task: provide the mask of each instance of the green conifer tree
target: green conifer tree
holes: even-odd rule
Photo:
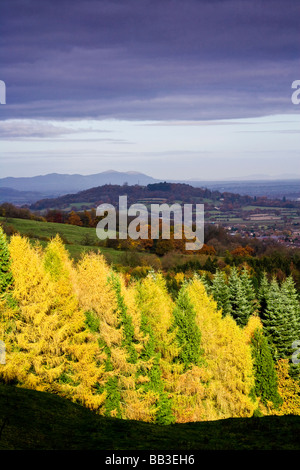
[[[195,320],[196,314],[195,310],[189,298],[185,284],[180,290],[177,299],[174,310],[174,325],[177,331],[176,338],[180,347],[180,351],[177,359],[184,364],[185,370],[192,364],[198,365],[199,363],[201,352],[200,346],[201,342],[201,334]]]
[[[286,347],[291,342],[290,337],[289,326],[286,321],[285,311],[285,307],[279,284],[275,278],[273,278],[270,283],[269,290],[266,299],[266,306],[262,321],[265,333],[271,346],[274,360],[277,361],[281,358],[286,358]]]
[[[293,348],[292,346],[293,342],[300,339],[300,306],[298,294],[292,276],[288,276],[283,282],[281,288],[282,301],[284,306],[284,310],[286,322],[286,332],[285,336],[286,346],[285,352],[286,358],[290,358],[290,373],[293,378],[299,379],[300,375],[300,368],[299,364],[294,364],[291,360],[293,352]]]
[[[132,363],[136,363],[138,358],[137,352],[134,346],[135,341],[134,328],[131,316],[128,313],[128,308],[125,302],[121,291],[121,287],[120,278],[113,273],[112,273],[108,279],[109,283],[112,285],[114,290],[116,294],[116,298],[119,311],[120,321],[119,327],[123,326],[123,339],[122,346],[127,350],[128,354],[128,361]]]
[[[261,319],[264,319],[266,312],[267,303],[267,299],[270,287],[266,272],[265,271],[262,275],[258,291],[259,315]]]
[[[284,303],[286,307],[286,313],[287,319],[290,325],[294,332],[293,340],[300,339],[300,307],[299,296],[292,276],[288,276],[284,281],[281,287],[281,291]]]
[[[5,233],[0,225],[0,295],[4,293],[13,283],[13,277],[11,272],[10,265],[11,264],[9,250]]]
[[[146,389],[153,391],[157,396],[157,400],[155,404],[155,413],[154,422],[157,424],[166,425],[174,423],[175,419],[172,408],[172,401],[169,397],[168,393],[166,392],[161,370],[160,365],[160,354],[155,354],[152,367],[151,368],[148,375],[149,381],[147,384]]]
[[[278,408],[282,402],[281,398],[278,392],[278,379],[270,347],[266,338],[263,334],[262,328],[257,328],[254,332],[251,342],[252,352],[254,363],[255,384],[254,391],[256,396],[260,398],[263,405],[268,406],[269,402],[272,402],[274,407]]]
[[[210,295],[212,294],[212,285],[211,281],[207,272],[205,272],[201,274],[200,279],[202,283],[205,287],[207,294]]]
[[[178,347],[175,342],[176,331],[172,328],[174,304],[167,290],[165,281],[161,275],[152,273],[136,284],[136,302],[141,314],[141,329],[148,338],[140,355],[146,365],[145,372],[141,368],[139,373],[144,374],[147,380],[141,382],[139,386],[141,390],[146,393],[150,391],[155,397],[153,405],[154,422],[162,424],[169,424],[175,420],[173,412],[171,395],[168,390],[169,384],[172,384],[172,366],[174,359],[178,354]]]
[[[104,408],[105,408],[105,413],[104,411],[105,416],[110,416],[112,415],[118,418],[122,418],[122,414],[120,405],[121,401],[121,394],[118,385],[118,378],[115,376],[111,376],[107,381],[105,385],[106,397]]]
[[[248,300],[246,287],[242,281],[240,276],[236,267],[234,266],[231,271],[228,284],[230,292],[231,312],[232,317],[233,317],[238,325],[244,327],[247,323],[250,316],[252,312],[252,307]]]
[[[255,289],[247,269],[248,268],[244,267],[240,275],[240,279],[245,292],[246,297],[249,309],[249,315],[252,315],[258,311],[258,302],[256,298],[256,296]]]
[[[230,298],[230,290],[226,282],[225,273],[218,269],[214,277],[212,284],[211,291],[214,299],[217,303],[218,308],[222,311],[222,315],[224,316],[232,312],[232,308]]]

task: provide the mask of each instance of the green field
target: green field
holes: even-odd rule
[[[129,253],[125,251],[115,249],[101,246],[101,242],[97,237],[95,228],[83,227],[72,225],[23,219],[13,218],[6,219],[0,216],[0,224],[4,222],[6,226],[11,226],[20,234],[29,238],[33,244],[37,242],[44,247],[48,242],[52,238],[57,234],[61,237],[71,257],[76,261],[84,252],[91,251],[97,252],[100,251],[105,257],[110,264],[121,264],[125,265],[133,262],[133,258],[135,258],[135,264],[155,264],[157,257],[155,254],[143,253]]]
[[[6,219],[0,216],[0,223],[4,221],[6,225],[11,225],[18,233],[31,239],[32,242],[37,241],[43,246],[47,244],[49,240],[57,234],[61,237],[68,251],[73,259],[78,259],[83,252],[90,251],[101,251],[104,255],[108,257],[110,262],[117,263],[121,252],[108,248],[99,246],[99,240],[96,234],[95,228],[83,227],[72,225],[47,222],[42,222],[33,220],[12,218]]]
[[[135,421],[129,421],[103,417],[87,409],[55,395],[0,384],[0,450],[138,450],[194,451],[199,450],[300,450],[300,416],[274,416],[258,418],[234,418],[217,421],[177,424],[163,426]]]
[[[109,264],[127,266],[147,265],[156,268],[161,266],[161,262],[157,255],[153,253],[118,250],[102,246],[100,241],[97,236],[95,228],[84,227],[72,225],[48,222],[14,218],[8,218],[0,217],[0,223],[13,227],[19,233],[23,236],[27,236],[32,243],[38,243],[45,247],[51,238],[58,234],[62,239],[72,259],[76,261],[81,257],[82,253],[90,251],[101,252]],[[190,255],[178,253],[171,253],[172,261],[166,254],[165,264],[167,269],[171,264],[182,264],[191,260]],[[204,264],[208,255],[198,254],[200,255],[193,255],[193,261],[198,261]],[[164,259],[162,259],[162,268],[164,268]]]
[[[76,210],[83,210],[83,208],[88,208],[90,209],[95,208],[95,204],[90,202],[75,202],[77,203],[73,203],[69,206],[63,209],[63,211],[67,211],[66,212],[70,211],[74,208]],[[53,209],[55,210],[55,206]]]
[[[10,218],[6,219],[0,216],[0,222],[4,222],[8,225],[12,225],[19,233],[27,235],[31,238],[36,238],[45,237],[50,238],[57,234],[59,234],[67,243],[82,244],[87,235],[95,245],[99,242],[94,228],[84,227],[79,227],[74,225],[62,224],[50,222],[42,222],[33,220],[25,219]]]

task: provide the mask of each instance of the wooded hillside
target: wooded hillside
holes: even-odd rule
[[[6,363],[0,367],[1,381],[27,388],[54,393],[83,405],[102,415],[165,424],[176,422],[202,421],[234,417],[249,417],[256,413],[271,414],[300,414],[298,366],[291,362],[292,342],[299,337],[300,312],[299,303],[292,279],[288,278],[281,284],[264,278],[257,297],[246,270],[242,272],[233,269],[228,279],[217,272],[211,283],[198,275],[184,281],[175,299],[169,293],[163,275],[150,272],[143,280],[127,282],[125,278],[108,266],[101,254],[87,253],[76,264],[71,261],[61,240],[56,236],[45,249],[31,245],[25,237],[14,235],[8,245],[5,235],[1,232],[1,271],[0,338],[6,345]]]

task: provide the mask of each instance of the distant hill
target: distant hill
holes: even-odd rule
[[[131,171],[125,172],[121,172],[110,170],[100,173],[87,175],[75,174],[64,174],[54,173],[29,177],[12,177],[0,178],[0,202],[10,202],[17,205],[27,204],[31,204],[36,201],[46,198],[54,198],[68,194],[73,194],[96,187],[107,185],[122,185],[127,184],[131,186],[137,185],[144,186],[155,183],[162,182],[189,184],[191,186],[198,188],[208,189],[212,191],[227,192],[244,195],[253,196],[265,196],[272,199],[285,197],[290,200],[300,200],[300,179],[264,180],[242,180],[235,179],[224,181],[179,180],[163,179],[156,179],[148,175],[138,172]],[[19,191],[19,193],[13,193],[12,190]]]
[[[79,191],[106,184],[115,184],[122,185],[126,183],[129,185],[136,185],[134,184],[145,185],[159,181],[140,172],[119,172],[111,170],[100,173],[88,175],[72,174],[61,174],[55,173],[30,177],[8,177],[0,179],[0,188],[9,188],[20,191],[25,191],[38,192],[47,195],[56,196]]]
[[[161,183],[153,183],[146,186],[134,185],[136,186],[107,185],[99,186],[82,191],[77,193],[64,195],[57,198],[48,198],[40,200],[30,205],[30,210],[37,211],[48,209],[56,209],[69,210],[73,207],[79,207],[79,203],[81,208],[96,207],[101,204],[105,203],[109,203],[115,206],[119,205],[119,196],[126,195],[128,204],[141,203],[145,204],[156,203],[170,203],[179,202],[190,203],[197,198],[199,203],[205,198],[220,198],[221,194],[218,192],[212,195],[211,191],[185,184],[160,182]],[[248,203],[253,202],[249,197]]]
[[[290,200],[300,200],[300,179],[290,179],[274,180],[270,179],[266,180],[263,179],[259,180],[242,180],[235,179],[224,181],[188,181],[189,184],[198,187],[203,187],[222,192],[229,192],[244,195],[253,196],[251,197],[258,196],[259,197],[264,196],[271,199],[275,199],[277,198],[281,199],[284,197]]]
[[[146,186],[136,185],[127,185],[107,184],[98,186],[74,193],[65,194],[56,198],[44,198],[35,202],[30,205],[30,209],[34,211],[49,209],[75,210],[96,207],[101,204],[108,203],[117,206],[119,202],[119,196],[126,195],[128,204],[141,203],[145,204],[158,203],[164,203],[173,204],[174,202],[187,203],[206,203],[206,209],[213,210],[216,203],[221,204],[225,210],[227,204],[234,204],[236,208],[246,204],[283,206],[289,202],[289,207],[299,207],[299,201],[291,202],[280,199],[276,201],[265,197],[260,198],[229,191],[227,186],[220,186],[210,189],[185,183],[157,182],[159,183],[151,183]]]
[[[15,189],[4,187],[0,187],[0,203],[8,202],[17,205],[23,205],[32,203],[46,196],[45,194],[40,192],[34,191],[20,191]]]

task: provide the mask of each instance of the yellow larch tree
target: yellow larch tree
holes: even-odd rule
[[[177,296],[173,313],[176,330],[176,342],[180,348],[175,361],[181,367],[180,374],[173,378],[175,394],[173,398],[174,408],[174,414],[177,422],[201,421],[207,415],[204,406],[206,395],[207,384],[211,376],[210,372],[207,368],[203,355],[203,350],[201,344],[201,332],[196,322],[196,310],[191,301],[187,287],[189,282],[184,282]]]
[[[17,235],[12,237],[10,244],[11,268],[14,278],[14,289],[13,294],[18,306],[13,315],[13,327],[5,331],[7,351],[7,363],[1,370],[2,377],[6,382],[15,381],[20,386],[55,393],[95,410],[101,408],[105,395],[98,391],[97,385],[103,374],[103,367],[100,362],[98,345],[96,339],[85,327],[85,317],[79,306],[72,288],[67,255],[63,246],[58,237],[50,242],[45,252],[39,247],[32,247],[27,239]],[[0,322],[4,329],[11,312],[5,308]]]
[[[122,380],[123,384],[122,389],[122,406],[124,418],[144,421],[149,422],[153,420],[153,396],[144,390],[141,386],[145,381],[145,376],[143,372],[151,367],[147,358],[143,358],[143,351],[147,342],[147,336],[142,330],[141,317],[141,313],[137,305],[135,295],[135,287],[134,283],[127,285],[124,276],[110,276],[111,285],[113,285],[118,298],[119,312],[122,316],[123,336],[123,347],[127,352],[127,359],[131,365],[132,372],[129,376],[123,375]]]
[[[104,378],[100,385],[101,389],[105,391],[106,395],[104,410],[106,415],[132,419],[147,419],[148,407],[136,389],[136,378],[139,365],[139,354],[145,339],[140,328],[140,316],[135,304],[133,292],[125,286],[125,282],[121,275],[113,272],[106,262],[101,253],[89,253],[84,255],[77,265],[75,288],[80,305],[85,311],[89,322],[93,318],[94,329],[97,333],[100,353],[105,366]]]
[[[275,410],[273,414],[280,415],[300,415],[300,387],[299,382],[291,377],[289,373],[290,367],[288,359],[280,359],[276,365],[276,369],[278,377],[278,391],[280,396],[282,400],[282,404],[279,410]]]
[[[247,324],[243,329],[245,337],[245,339],[247,343],[251,343],[251,341],[253,338],[254,334],[257,329],[261,330],[263,329],[263,325],[261,320],[259,316],[257,315],[251,315],[248,320]]]
[[[182,369],[182,364],[176,364],[174,360],[178,354],[179,348],[175,341],[176,333],[176,329],[174,329],[173,314],[174,303],[171,298],[167,290],[165,281],[162,275],[158,273],[151,273],[145,278],[136,284],[136,300],[138,308],[141,314],[141,329],[147,336],[147,341],[141,355],[150,366],[145,372],[145,381],[142,387],[152,398],[153,404],[151,410],[154,422],[167,424],[174,421],[175,417],[173,407],[173,396],[175,393],[174,381],[175,382]]]
[[[237,325],[234,319],[229,315],[222,318],[222,314],[213,298],[208,296],[201,280],[196,275],[186,288],[196,313],[196,322],[201,332],[201,345],[207,370],[211,375],[206,392],[205,403],[206,415],[202,418],[208,420],[235,417],[246,417],[252,415],[257,406],[256,401],[253,397],[254,380],[253,365],[250,345],[246,342],[244,330]]]

